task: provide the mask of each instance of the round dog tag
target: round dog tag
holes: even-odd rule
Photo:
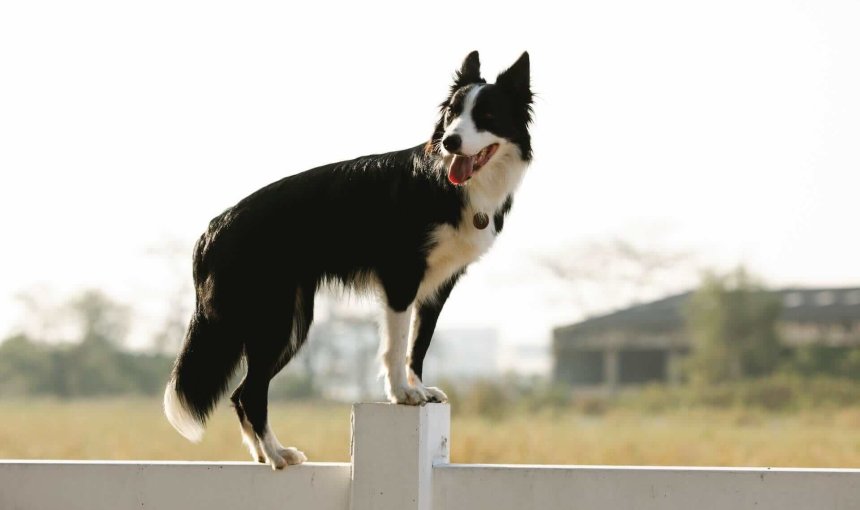
[[[488,215],[482,212],[474,213],[473,220],[473,224],[477,229],[482,230],[486,228],[489,223],[489,219]]]

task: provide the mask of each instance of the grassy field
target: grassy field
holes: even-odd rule
[[[568,411],[533,414],[511,413],[505,418],[494,419],[468,415],[455,416],[452,425],[452,461],[457,462],[576,464],[850,467],[860,467],[860,407],[828,411],[814,410],[786,414],[730,410],[670,411],[648,414],[627,410],[610,410],[597,416]],[[202,443],[193,445],[177,434],[162,416],[159,401],[146,398],[63,402],[44,400],[0,401],[0,458],[54,459],[239,460],[248,460],[232,410],[223,405],[215,413]],[[348,461],[350,405],[310,403],[306,404],[274,404],[271,409],[272,424],[283,442],[303,449],[312,461]]]

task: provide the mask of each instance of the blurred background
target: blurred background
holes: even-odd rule
[[[217,410],[201,445],[186,443],[161,416],[160,397],[192,307],[191,247],[211,217],[268,182],[321,164],[416,145],[428,138],[455,69],[470,50],[480,50],[484,76],[490,81],[526,49],[531,55],[535,108],[534,159],[494,250],[469,270],[444,309],[426,364],[425,379],[448,392],[454,411],[452,455],[455,462],[821,466],[858,467],[860,460],[860,238],[856,235],[860,181],[860,31],[860,4],[850,1],[613,2],[515,5],[439,2],[430,7],[390,2],[370,4],[160,1],[135,4],[90,0],[75,3],[36,0],[0,3],[0,231],[3,235],[0,298],[0,458],[245,459],[234,415],[225,405]],[[314,460],[348,460],[350,401],[383,399],[378,372],[376,306],[356,296],[323,292],[307,348],[277,377],[271,391],[274,429]]]

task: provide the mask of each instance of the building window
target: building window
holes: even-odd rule
[[[803,297],[802,293],[798,292],[790,292],[784,296],[784,306],[791,308],[799,307],[799,306],[803,305]]]
[[[843,298],[843,303],[846,305],[860,305],[860,290],[852,290],[844,293]]]
[[[819,306],[828,306],[834,304],[836,301],[836,297],[834,291],[820,291],[815,296],[815,303]]]

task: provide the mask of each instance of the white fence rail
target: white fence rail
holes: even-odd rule
[[[791,509],[828,510],[860,508],[860,472],[851,470],[819,470],[658,467],[531,466],[449,465],[434,470],[434,508],[447,510],[486,509],[502,510],[541,509],[631,509],[644,510]]]
[[[344,510],[349,508],[350,464],[313,463],[276,473],[266,465],[247,463],[124,462],[50,462],[13,461],[0,463],[0,510],[39,510],[43,509],[94,510],[150,509],[154,510],[293,509]]]
[[[795,509],[860,510],[860,470],[830,469],[686,468],[563,466],[458,465],[449,464],[449,406],[434,403],[420,408],[383,404],[357,404],[353,410],[352,463],[309,463],[277,473],[260,464],[238,463],[0,461],[0,510],[83,509],[89,510],[146,508],[163,510],[204,508],[210,510],[245,508],[265,509],[294,508],[321,510],[514,510],[537,509],[640,510]]]

